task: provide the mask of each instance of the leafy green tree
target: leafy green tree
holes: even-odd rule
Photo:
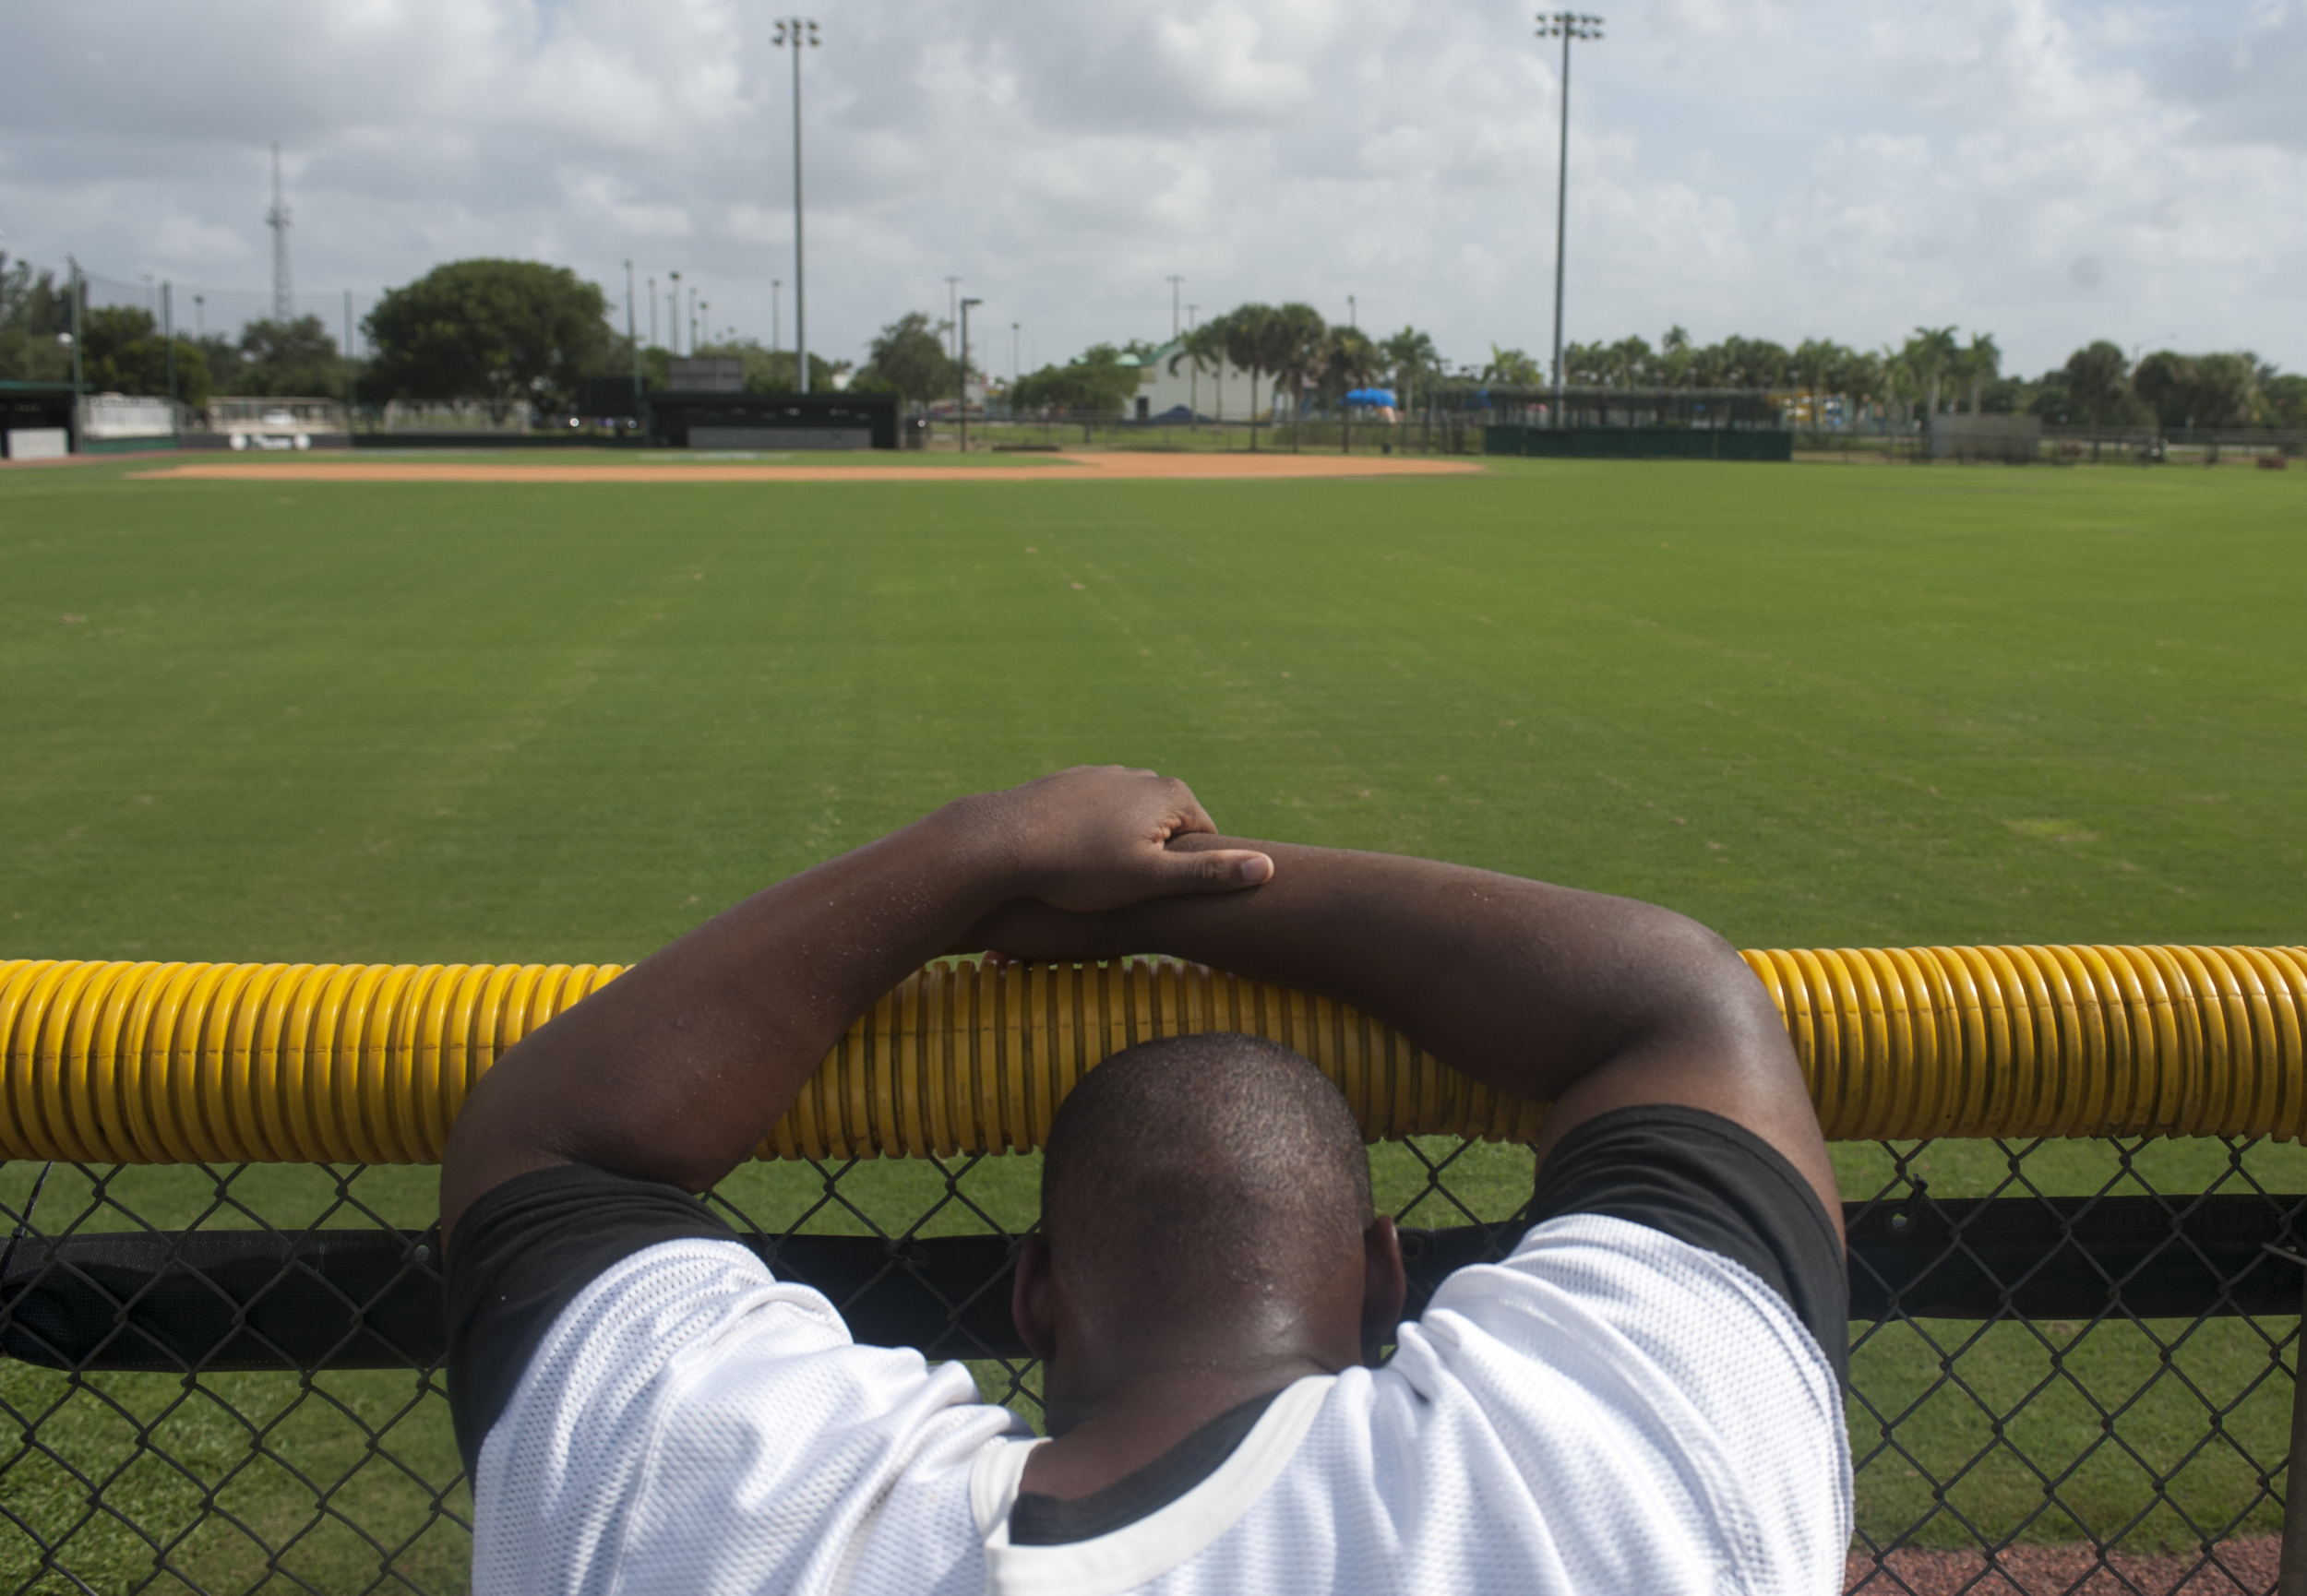
[[[788,350],[771,351],[752,338],[700,344],[694,353],[699,358],[735,358],[742,363],[744,388],[749,392],[787,393],[797,391],[798,370],[795,353]],[[812,393],[833,392],[835,375],[849,369],[847,363],[831,362],[813,352],[809,357]],[[621,361],[601,375],[626,375],[632,369],[629,350],[620,336],[617,340]],[[669,355],[664,363],[668,369],[660,382],[669,381]],[[648,376],[648,362],[644,359],[644,378]]]
[[[2222,352],[2200,355],[2194,359],[2194,375],[2189,399],[2193,425],[2208,428],[2229,428],[2248,424],[2258,406],[2259,362],[2249,352]]]
[[[362,325],[375,350],[363,384],[373,399],[483,399],[499,421],[521,403],[556,410],[573,403],[577,382],[613,339],[604,292],[569,269],[530,261],[482,258],[445,264],[407,286],[387,292]]]
[[[1979,414],[1983,387],[2000,375],[2001,351],[1992,335],[1974,333],[1968,345],[1961,351],[1954,363],[1954,369],[1969,387],[1970,414]]]
[[[264,319],[245,325],[237,346],[240,358],[232,392],[255,396],[337,398],[344,393],[345,363],[338,344],[320,316],[309,315],[285,322]]]
[[[18,259],[12,262],[0,252],[0,379],[20,381],[56,381],[69,378],[71,354],[58,338],[69,330],[69,288],[57,283],[52,270],[42,270],[35,274],[29,262]]]
[[[209,375],[211,395],[233,396],[251,391],[243,387],[245,360],[239,343],[228,334],[211,331],[196,340]]]
[[[2289,374],[2273,375],[2261,386],[2262,414],[2267,424],[2291,429],[2307,429],[2307,375]]]
[[[2065,406],[2093,428],[2092,460],[2099,459],[2100,444],[2098,430],[2121,415],[2134,400],[2130,379],[2130,363],[2121,346],[2102,339],[2073,352],[2059,375],[2063,379],[2060,386]]]
[[[159,397],[170,397],[170,341],[160,337],[153,316],[140,307],[106,306],[86,311],[82,318],[82,378],[95,390]],[[210,391],[209,378],[200,348],[191,338],[174,338],[174,397],[195,407],[205,403]]]
[[[2130,377],[2133,390],[2152,411],[2158,425],[2167,430],[2178,430],[2190,424],[2195,375],[2193,360],[2171,351],[2158,351],[2140,361]]]
[[[1012,407],[1022,411],[1060,409],[1075,413],[1106,414],[1122,411],[1140,387],[1140,366],[1123,363],[1124,351],[1108,343],[1096,344],[1065,365],[1049,365],[1020,378],[1012,393]]]
[[[851,386],[856,388],[894,393],[911,403],[923,404],[957,396],[961,387],[960,363],[947,351],[940,327],[925,313],[913,312],[884,327],[869,347],[868,359]]]

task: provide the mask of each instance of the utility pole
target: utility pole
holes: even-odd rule
[[[819,27],[814,20],[795,17],[780,20],[775,24],[774,45],[791,50],[793,76],[795,250],[797,391],[805,395],[810,391],[806,334],[801,62],[803,48],[819,46]]]
[[[272,169],[272,204],[265,218],[273,233],[273,319],[283,326],[293,319],[293,292],[289,243],[292,212],[283,197],[279,144],[271,145]]]
[[[1573,41],[1600,42],[1603,18],[1564,11],[1538,16],[1537,38],[1560,38],[1563,46],[1560,83],[1560,132],[1558,160],[1558,214],[1553,342],[1554,423],[1558,430],[1564,426],[1563,317],[1566,217],[1567,149],[1570,98],[1571,47]]]
[[[949,351],[949,357],[958,358],[957,350],[958,324],[958,285],[961,280],[958,276],[949,276],[944,279],[949,288],[949,316],[947,326]]]
[[[627,287],[628,334],[631,363],[631,374],[635,423],[638,426],[643,384],[640,348],[637,336],[637,320],[635,298],[636,285],[633,261],[628,256],[624,263],[628,280]]]
[[[1200,360],[1197,352],[1189,359],[1189,428],[1198,431],[1199,413],[1198,407],[1198,379]],[[1198,330],[1198,305],[1189,304],[1185,306],[1187,316],[1187,332],[1191,333]]]
[[[960,325],[960,448],[965,455],[967,447],[967,417],[969,374],[969,351],[967,320],[970,308],[982,304],[982,299],[965,298],[959,301],[958,311]]]
[[[1180,336],[1181,328],[1179,296],[1181,284],[1184,280],[1181,276],[1172,274],[1165,279],[1173,288],[1173,343]]]
[[[671,354],[676,357],[681,354],[680,337],[680,291],[681,272],[674,271],[668,274],[670,288],[668,297],[667,318]]]

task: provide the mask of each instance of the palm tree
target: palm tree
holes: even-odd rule
[[[1225,359],[1250,375],[1250,446],[1253,452],[1258,448],[1256,427],[1258,381],[1261,374],[1271,369],[1275,313],[1272,306],[1254,303],[1243,304],[1210,325],[1217,330]]]
[[[1190,361],[1192,365],[1192,385],[1189,388],[1189,410],[1198,420],[1198,375],[1204,369],[1218,373],[1217,420],[1223,422],[1223,371],[1225,355],[1223,323],[1221,319],[1201,326],[1186,335],[1167,362],[1168,370],[1173,376],[1181,362]]]
[[[1274,312],[1270,328],[1272,339],[1268,353],[1270,367],[1275,374],[1277,389],[1285,381],[1291,389],[1293,419],[1301,411],[1305,390],[1322,370],[1329,329],[1321,314],[1309,304],[1295,302],[1282,305]],[[1294,429],[1293,448],[1300,446]]]
[[[1962,353],[1954,326],[1940,328],[1918,328],[1900,352],[1904,361],[1919,382],[1928,387],[1928,415],[1934,415],[1938,412],[1942,375],[1962,362]]]
[[[1322,385],[1339,399],[1342,427],[1342,447],[1350,449],[1350,408],[1343,396],[1369,384],[1382,367],[1383,356],[1380,347],[1356,328],[1330,328],[1322,349]]]
[[[1974,333],[1967,348],[1963,351],[1959,358],[1960,368],[1968,380],[1970,391],[1970,414],[1977,415],[1980,413],[1982,389],[1984,385],[1999,375],[2001,351],[1992,335]]]
[[[1491,347],[1491,359],[1481,371],[1481,380],[1516,387],[1536,387],[1544,386],[1542,372],[1535,359],[1521,350],[1502,349],[1493,343]]]
[[[1403,413],[1410,409],[1413,378],[1428,383],[1432,374],[1439,372],[1442,364],[1438,350],[1429,335],[1407,326],[1385,340],[1379,346],[1393,373]]]

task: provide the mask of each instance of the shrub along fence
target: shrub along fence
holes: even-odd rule
[[[0,961],[0,1397],[15,1434],[0,1462],[0,1590],[464,1590],[472,1517],[443,1399],[440,1265],[430,1169],[466,1091],[500,1052],[616,975],[616,967],[116,964]],[[2070,947],[1749,953],[1788,1023],[1845,1187],[1852,1291],[1850,1424],[1860,1500],[1853,1585],[1899,1591],[1901,1547],[1971,1549],[1993,1567],[2030,1541],[2081,1542],[2098,1566],[2126,1551],[2177,1553],[2182,1573],[2217,1573],[2236,1538],[2281,1527],[2307,1232],[2306,1068],[2307,949]],[[932,965],[861,1018],[749,1163],[708,1197],[781,1272],[824,1289],[861,1338],[969,1361],[986,1397],[1036,1414],[1038,1376],[1007,1321],[1010,1257],[1036,1218],[1034,1148],[1079,1074],[1131,1042],[1203,1030],[1251,1030],[1298,1049],[1337,1080],[1370,1140],[1379,1200],[1404,1223],[1416,1308],[1449,1270],[1511,1247],[1534,1173],[1526,1147],[1544,1109],[1486,1091],[1350,1007],[1165,960],[1087,967]]]

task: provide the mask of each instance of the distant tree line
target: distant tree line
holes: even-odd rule
[[[236,335],[163,338],[150,313],[136,306],[83,307],[80,351],[83,378],[98,388],[150,395],[171,390],[192,405],[214,396],[356,395],[365,400],[483,399],[503,414],[523,405],[561,411],[574,405],[580,378],[631,373],[638,351],[612,324],[607,295],[570,269],[537,262],[484,258],[448,263],[382,296],[362,324],[370,357],[350,363],[320,316],[248,322]],[[1898,344],[1867,351],[1819,338],[1787,345],[1736,335],[1702,346],[1677,326],[1655,346],[1640,336],[1565,348],[1564,379],[1572,386],[1739,387],[1843,397],[1870,413],[1908,421],[1943,411],[2038,413],[2053,423],[2100,427],[2307,427],[2307,376],[2282,373],[2246,351],[2154,351],[2134,363],[2117,343],[2100,339],[2034,379],[2007,375],[1993,336],[1922,327]],[[1009,397],[1013,408],[1111,413],[1130,402],[1147,360],[1212,371],[1229,365],[1249,376],[1253,413],[1278,393],[1298,410],[1331,408],[1356,388],[1385,384],[1412,410],[1443,386],[1548,387],[1544,363],[1521,350],[1493,346],[1486,362],[1451,368],[1428,335],[1410,326],[1381,339],[1328,323],[1310,304],[1243,304],[1169,345],[1097,343],[1071,360],[1021,375]],[[0,379],[58,380],[71,372],[69,288],[54,274],[0,254]],[[848,386],[926,404],[960,395],[963,377],[946,324],[914,311],[882,328]],[[696,351],[740,359],[747,389],[787,392],[797,385],[795,354],[733,339]],[[850,367],[810,355],[810,387],[828,390]],[[644,377],[664,386],[671,358],[661,349],[638,351]]]
[[[2247,351],[2191,354],[2159,350],[2133,363],[2119,344],[2100,339],[2074,351],[2065,363],[2032,379],[2002,374],[2001,352],[1992,335],[1974,334],[1965,342],[1954,328],[1920,328],[1900,344],[1868,352],[1827,339],[1807,339],[1792,347],[1736,336],[1700,347],[1678,326],[1655,349],[1642,337],[1565,347],[1564,374],[1572,386],[1746,387],[1838,396],[1906,421],[1948,410],[1993,414],[2030,411],[2060,424],[2113,427],[2152,426],[2165,431],[2251,426],[2307,427],[2307,376],[2283,374]],[[1502,384],[1545,387],[1540,364],[1518,351],[1495,351],[1481,377]]]

